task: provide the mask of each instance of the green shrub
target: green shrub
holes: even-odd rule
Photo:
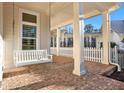
[[[112,49],[113,48],[118,45],[114,42],[109,43],[112,44],[110,45]],[[100,46],[101,49],[103,47],[103,43],[101,41]]]
[[[124,43],[124,38],[120,41]]]

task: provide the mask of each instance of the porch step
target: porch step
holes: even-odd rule
[[[110,67],[108,69],[104,70],[105,71],[101,73],[104,73],[102,75],[106,76],[110,76],[111,75],[115,72],[117,72],[117,66],[114,65]]]
[[[19,67],[17,68],[9,69],[5,69],[3,74],[3,78],[7,78],[12,77],[17,75],[26,74],[24,73],[29,73],[29,71],[28,67]]]

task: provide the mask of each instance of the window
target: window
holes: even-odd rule
[[[38,30],[39,32],[39,21],[38,23],[39,19],[38,21],[39,17],[39,14],[31,11],[20,9],[21,13],[20,12],[21,18],[21,49],[24,50],[34,50],[38,48],[38,43],[39,39],[38,36],[39,38],[38,34],[39,36]]]
[[[53,30],[50,32],[51,36],[50,34],[51,38],[51,42],[50,43],[51,47],[56,47],[56,36],[57,38],[56,30]]]
[[[96,47],[96,38],[94,37],[93,36],[91,40],[92,40],[91,46],[93,47]]]
[[[23,18],[22,20],[26,22],[37,23],[37,16],[25,13],[22,14]]]
[[[87,47],[87,40],[85,36],[84,39],[84,47]]]
[[[54,39],[54,45],[56,48],[57,43],[56,45],[56,36]]]
[[[22,49],[26,50],[29,49],[27,50],[32,49],[36,49],[36,26],[24,25],[23,26],[23,30],[22,43]]]
[[[51,37],[51,47],[53,47],[53,37]]]
[[[73,25],[71,24],[70,24],[60,27],[60,36],[61,34],[60,39],[60,47],[73,47]]]
[[[73,47],[73,38],[68,38],[68,47]]]
[[[84,46],[86,47],[90,47],[90,40],[89,36],[85,36],[87,37],[84,37]]]

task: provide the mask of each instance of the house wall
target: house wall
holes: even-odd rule
[[[12,3],[4,3],[3,6],[3,13],[4,17],[3,15],[4,30],[4,34],[5,48],[4,46],[5,50],[5,57],[4,68],[9,68],[14,67],[13,56],[13,18],[12,20],[13,16],[13,13],[12,9],[13,11],[13,7]]]
[[[14,28],[14,32],[13,30],[13,3],[4,3],[3,7],[4,13],[4,29],[5,45],[5,57],[4,68],[11,68],[15,67],[13,59],[13,54],[14,50],[18,50],[21,49],[20,42],[20,28],[19,13],[19,7],[17,6],[14,7],[14,18],[15,22],[14,23],[15,23]],[[40,13],[40,45],[39,43],[40,49],[48,49],[50,48],[49,41],[49,20],[48,16],[47,16],[44,14]]]
[[[100,42],[102,42],[102,34],[84,34],[85,37],[95,37],[96,39],[96,47],[99,48],[100,46]]]
[[[3,14],[2,16],[3,13],[3,9],[2,11],[3,7],[1,2],[0,5],[0,36],[4,37],[3,36]]]
[[[117,43],[118,45],[118,42],[122,41],[121,40],[121,38],[118,33],[114,32],[111,32],[111,36],[110,41],[113,42]]]
[[[100,46],[100,42],[102,42],[102,37],[103,37],[101,33],[99,36],[97,36],[96,40],[97,44],[96,45],[98,49]]]
[[[123,40],[124,34],[120,34],[115,32],[111,32],[110,37],[110,42],[115,42],[117,45],[120,41],[121,43],[122,38]],[[103,38],[102,34],[96,34],[98,35],[94,34],[87,34],[84,36],[92,37],[90,36],[96,37],[97,47],[99,47],[99,43],[97,42],[102,42],[102,36]]]
[[[50,34],[49,30],[50,32],[49,23],[49,17],[44,14],[41,14],[40,17],[41,22],[40,23],[40,30],[41,32],[40,37],[41,35],[40,40],[41,42],[40,49],[48,49],[49,52],[50,46]]]
[[[119,37],[120,37],[120,41],[122,41],[124,37],[124,33],[118,33]]]

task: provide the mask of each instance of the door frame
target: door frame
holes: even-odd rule
[[[23,28],[22,27],[23,23],[26,23],[28,25],[33,25],[37,27],[37,32],[36,36],[37,34],[36,39],[36,50],[40,49],[40,13],[35,11],[30,10],[21,8],[19,8],[19,21],[20,25],[19,30],[20,28],[19,39],[19,49],[22,50],[22,32]],[[28,14],[35,15],[37,18],[37,23],[36,24],[25,22],[22,21],[22,13],[27,13]]]

